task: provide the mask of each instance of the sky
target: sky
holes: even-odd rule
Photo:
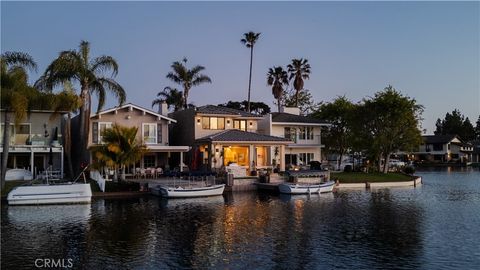
[[[204,73],[212,78],[212,84],[206,84],[190,89],[189,101],[198,106],[245,100],[247,96],[250,52],[240,41],[245,32],[252,31],[262,33],[255,47],[252,80],[252,100],[264,102],[275,109],[271,89],[266,83],[266,74],[270,67],[289,64],[292,58],[307,58],[311,65],[311,77],[305,83],[305,88],[310,90],[316,102],[329,102],[343,94],[355,103],[390,85],[425,107],[422,124],[428,135],[433,133],[436,119],[457,108],[475,124],[480,114],[480,2],[7,2],[1,1],[1,51],[21,51],[31,54],[38,63],[38,72],[30,75],[31,81],[35,81],[60,51],[78,48],[81,39],[91,42],[91,56],[110,55],[119,62],[119,72],[116,79],[127,91],[127,101],[149,108],[157,93],[167,86],[182,88],[165,78],[172,62],[188,58],[187,66],[200,65],[207,67]],[[113,96],[107,96],[106,108],[116,106],[116,101]]]

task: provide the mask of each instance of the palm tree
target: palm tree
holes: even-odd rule
[[[1,107],[4,111],[3,147],[1,167],[1,184],[0,184],[2,191],[5,186],[5,179],[9,153],[11,126],[11,114],[15,117],[15,124],[19,123],[26,117],[28,106],[29,106],[28,97],[29,96],[24,93],[32,89],[28,84],[28,77],[27,70],[36,70],[36,63],[30,55],[20,52],[6,52],[0,56],[1,82]]]
[[[255,33],[251,31],[247,33],[244,33],[244,37],[245,38],[241,39],[241,43],[245,45],[248,48],[250,48],[250,63],[249,76],[248,97],[247,101],[248,103],[247,108],[247,112],[250,112],[250,106],[251,86],[252,70],[253,56],[253,52],[254,46],[258,39],[261,33]]]
[[[289,80],[292,80],[294,78],[293,86],[296,91],[295,98],[295,106],[297,106],[298,108],[299,92],[303,89],[304,85],[304,81],[305,79],[309,79],[310,72],[310,65],[308,64],[308,60],[306,59],[300,58],[302,59],[292,59],[292,63],[287,66],[288,71],[289,75],[290,73]]]
[[[277,101],[278,110],[280,113],[281,107],[281,99],[284,91],[283,87],[284,85],[288,85],[288,76],[287,72],[283,70],[282,66],[278,66],[276,67],[270,68],[267,74],[267,84],[272,87],[272,93],[274,97]]]
[[[206,75],[199,73],[205,69],[205,67],[199,65],[195,66],[191,69],[186,68],[187,59],[185,57],[182,62],[175,61],[170,67],[174,70],[168,73],[166,77],[176,83],[183,87],[183,91],[184,99],[183,97],[184,104],[184,108],[188,108],[188,99],[189,91],[193,86],[197,86],[203,83],[211,83],[211,79]]]
[[[156,105],[160,106],[161,103],[166,102],[168,106],[169,110],[172,105],[174,109],[174,111],[178,111],[179,110],[184,106],[183,97],[183,93],[175,88],[167,87],[165,87],[163,91],[162,91],[157,94],[158,99],[157,97],[152,103],[152,108]]]
[[[100,56],[90,60],[90,44],[86,41],[81,41],[78,51],[72,50],[61,52],[58,58],[53,61],[47,68],[44,73],[35,84],[37,88],[45,90],[51,90],[67,81],[78,82],[81,88],[79,96],[82,100],[79,116],[80,117],[79,140],[80,157],[84,162],[87,158],[87,154],[86,147],[89,130],[91,107],[91,94],[94,93],[98,96],[98,104],[97,111],[101,110],[105,103],[107,89],[116,96],[120,105],[124,103],[126,99],[126,95],[125,91],[120,84],[113,79],[118,73],[118,65],[115,59],[110,56]],[[113,71],[110,77],[103,76],[104,72]]]
[[[102,145],[96,146],[92,149],[97,161],[97,165],[101,165],[111,167],[113,167],[115,171],[114,176],[114,180],[118,180],[118,169],[122,170],[121,180],[125,180],[125,168],[129,165],[134,164],[140,160],[142,155],[146,152],[146,148],[136,137],[138,131],[138,127],[126,127],[115,124],[111,128],[107,129],[102,133],[104,144]]]

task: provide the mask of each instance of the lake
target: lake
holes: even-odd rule
[[[37,266],[44,266],[48,259],[63,263],[64,268],[80,269],[291,269],[480,269],[480,172],[478,168],[441,168],[437,169],[423,169],[416,174],[423,176],[423,185],[416,188],[397,188],[374,190],[350,190],[332,194],[288,196],[250,192],[229,194],[216,198],[164,200],[153,196],[131,199],[101,199],[93,201],[91,205],[28,206],[1,207],[1,269],[31,269]]]

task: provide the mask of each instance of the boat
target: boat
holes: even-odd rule
[[[86,184],[85,171],[88,165],[73,182],[59,183],[55,183],[49,182],[37,184],[32,182],[28,185],[17,186],[8,193],[7,200],[9,205],[30,205],[53,204],[76,203],[90,203],[92,194],[90,184]],[[83,174],[84,183],[75,183]]]
[[[335,183],[334,181],[329,181],[324,183],[318,184],[301,184],[283,183],[278,186],[279,190],[280,193],[291,194],[304,194],[317,193],[332,192],[334,187]]]
[[[170,198],[189,198],[200,197],[215,196],[222,195],[226,184],[219,184],[217,185],[213,185],[201,187],[191,187],[193,186],[183,187],[181,186],[171,187],[159,185],[153,188],[152,189],[152,194],[160,196]]]
[[[33,178],[33,176],[31,172],[27,170],[23,169],[10,169],[6,171],[5,181],[22,180],[32,180]]]

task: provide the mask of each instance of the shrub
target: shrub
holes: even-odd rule
[[[412,166],[406,166],[404,169],[404,173],[408,174],[410,175],[415,173],[415,168]]]
[[[344,172],[352,172],[352,170],[353,170],[351,165],[346,165],[344,168]]]

